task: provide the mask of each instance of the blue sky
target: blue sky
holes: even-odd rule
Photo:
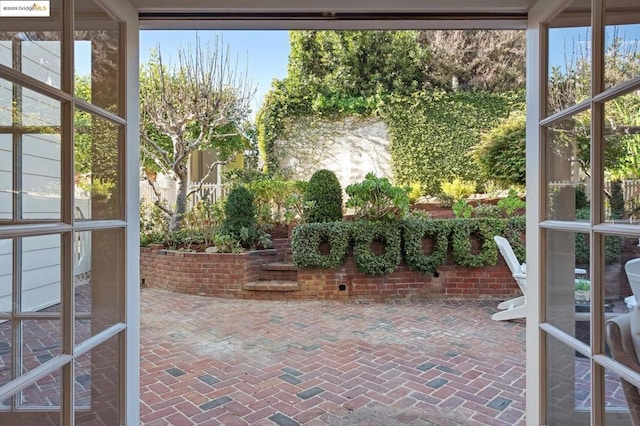
[[[257,88],[252,109],[255,113],[269,89],[274,78],[282,79],[286,76],[289,51],[289,44],[288,31],[264,30],[231,31],[140,31],[140,62],[144,63],[148,61],[151,49],[159,45],[164,63],[170,58],[173,63],[177,63],[178,59],[177,53],[179,48],[185,48],[190,44],[194,43],[197,35],[204,47],[209,40],[213,42],[216,34],[222,37],[224,43],[229,45],[232,59],[238,58],[239,69],[243,71],[246,63],[249,77]]]

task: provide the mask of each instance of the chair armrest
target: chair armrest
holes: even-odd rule
[[[515,279],[526,279],[526,274],[520,273],[517,273],[513,274],[513,276]]]
[[[575,268],[574,273],[576,275],[586,275],[587,273],[588,272],[584,269],[580,268]]]

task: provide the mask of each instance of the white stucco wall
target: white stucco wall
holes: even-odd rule
[[[276,141],[277,148],[285,154],[280,164],[292,172],[294,178],[308,180],[315,171],[324,168],[335,172],[343,188],[350,184],[363,180],[366,174],[371,172],[380,177],[392,178],[388,128],[383,121],[372,118],[348,118],[336,121],[301,118],[288,125],[286,140]]]

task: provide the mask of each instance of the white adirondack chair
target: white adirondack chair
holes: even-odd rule
[[[502,302],[497,306],[500,311],[491,317],[492,320],[508,320],[522,318],[526,317],[526,271],[519,262],[509,242],[506,238],[499,236],[494,236],[494,239],[502,256],[507,264],[523,295],[519,297]]]
[[[526,268],[525,264],[520,264],[509,242],[506,238],[499,236],[493,236],[496,243],[502,256],[507,264],[523,295],[519,297],[502,302],[497,306],[500,311],[492,316],[492,320],[508,320],[522,318],[526,318]],[[586,275],[587,271],[579,268],[575,268],[574,273],[577,275]]]

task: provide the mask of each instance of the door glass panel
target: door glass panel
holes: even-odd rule
[[[0,239],[0,315],[5,314],[10,314],[12,311],[13,299],[12,301],[13,289],[13,240],[9,239]]]
[[[590,96],[591,72],[591,40],[592,34],[590,26],[590,0],[575,0],[568,7],[549,23],[548,36],[548,85],[547,116],[584,101]]]
[[[76,425],[112,425],[121,424],[120,417],[120,381],[121,373],[119,336],[114,336],[90,351],[78,357],[74,363]]]
[[[114,114],[120,114],[120,51],[119,46],[120,40],[119,25],[93,1],[85,1],[76,3],[75,16],[75,66],[76,96],[81,98]]]
[[[37,407],[48,408],[59,408],[60,406],[62,393],[62,370],[58,370],[44,377],[22,391],[19,406],[33,408]]]
[[[573,349],[550,336],[545,334],[546,346],[546,359],[550,360],[546,365],[547,418],[546,424],[553,425],[581,425],[590,423],[591,397],[590,390],[591,386],[590,359],[578,357]]]
[[[13,195],[12,191],[13,187],[13,138],[11,133],[0,133],[0,220],[12,218]],[[3,126],[2,109],[2,87],[0,82],[0,127]]]
[[[78,207],[85,206],[87,211],[82,212],[76,209],[76,218],[81,220],[85,219],[104,220],[121,218],[121,207],[120,198],[122,186],[120,167],[123,162],[121,158],[121,147],[122,128],[118,125],[80,110],[75,111],[75,152],[74,163],[76,179],[76,196],[79,201]]]
[[[52,312],[60,312],[61,282],[62,248],[62,240],[60,235],[48,235],[46,236],[28,237],[22,239],[21,260],[21,312],[47,311]]]
[[[636,77],[640,76],[640,5],[622,0],[605,0],[605,83],[606,89]]]
[[[589,316],[590,308],[589,277],[589,255],[588,248],[588,235],[580,233],[547,230],[546,260],[547,264],[546,285],[547,322],[589,346],[590,320]]]
[[[624,390],[619,376],[614,372],[608,369],[605,369],[605,407],[606,411],[604,424],[608,426],[626,426],[632,424],[631,418],[628,412],[629,408],[626,400]]]
[[[631,223],[640,222],[640,91],[635,91],[606,102],[604,108],[605,118],[604,123],[605,157],[605,183],[603,200],[606,215],[605,219],[614,222]]]
[[[49,320],[40,319],[36,320],[22,320],[22,374],[28,372],[50,360],[54,357],[61,354],[61,347],[62,341],[60,320]]]
[[[547,137],[547,158],[546,165],[547,187],[547,203],[546,216],[548,220],[577,221],[589,221],[590,216],[588,186],[588,169],[590,162],[590,111],[584,111],[555,123],[549,126],[546,131]]]
[[[122,321],[120,310],[123,294],[124,264],[122,247],[124,239],[124,231],[120,229],[81,232],[76,234],[76,251],[80,252],[80,245],[84,246],[83,253],[76,257],[76,287],[75,291],[76,299],[75,311],[76,317],[76,327],[75,342],[79,343],[91,336],[95,335]]]
[[[13,375],[12,371],[13,367],[12,357],[13,345],[12,320],[0,321],[0,387],[6,384],[11,380]],[[1,405],[0,409],[2,409]]]
[[[56,88],[60,88],[61,77],[61,34],[62,20],[61,16],[62,0],[50,0],[49,17],[42,17],[34,18],[30,21],[13,18],[3,18],[2,24],[3,30],[0,34],[0,64],[17,70],[27,75]],[[33,24],[35,18],[40,23],[38,31],[33,31]]]
[[[0,219],[13,219],[14,201],[14,193],[19,195],[20,210],[17,218],[49,220],[61,218],[61,135],[60,131],[61,115],[61,103],[55,100],[4,80],[0,78]],[[14,164],[14,147],[18,147],[19,156],[17,160],[19,164]]]

